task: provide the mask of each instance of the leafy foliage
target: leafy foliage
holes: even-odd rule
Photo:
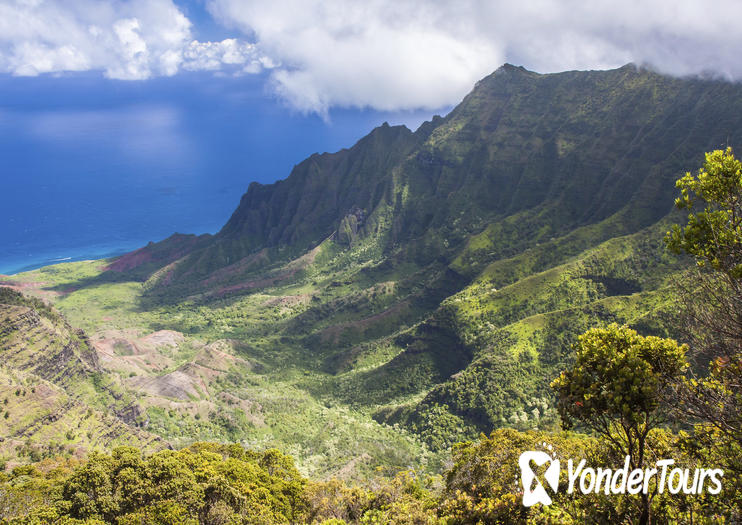
[[[700,266],[709,264],[713,270],[720,271],[735,279],[742,278],[742,192],[742,162],[735,158],[731,146],[725,150],[716,150],[705,154],[705,163],[695,176],[689,172],[676,182],[681,191],[681,197],[676,200],[676,207],[689,211],[687,226],[674,225],[667,237],[668,247],[677,253],[686,253],[694,256]],[[702,212],[693,213],[694,208],[699,202],[705,206]]]
[[[440,476],[426,477],[412,471],[401,471],[393,476],[362,485],[334,478],[326,481],[306,481],[295,469],[291,458],[273,450],[260,453],[246,450],[239,446],[198,443],[180,451],[164,451],[148,456],[131,447],[116,448],[110,455],[94,454],[84,461],[46,460],[38,464],[15,468],[10,474],[0,474],[0,522],[16,525],[56,523],[89,525],[106,523],[201,524],[270,524],[297,523],[334,525],[351,524],[461,525],[474,523],[525,524],[631,523],[637,518],[637,509],[628,495],[569,494],[564,476],[550,506],[523,507],[518,458],[523,451],[544,449],[561,461],[586,459],[592,464],[611,465],[617,461],[599,440],[578,434],[500,429],[473,442],[462,443],[453,448],[449,468]],[[653,515],[656,523],[686,522],[692,517],[694,523],[712,523],[735,514],[730,502],[708,494],[688,496],[665,493],[652,499]],[[662,457],[676,457],[679,466],[691,467],[704,460],[688,453],[688,436],[656,431],[651,436],[654,450]]]
[[[109,455],[94,453],[81,465],[71,470],[68,475],[46,489],[48,494],[40,499],[47,504],[35,509],[31,516],[47,516],[41,521],[69,518],[86,523],[100,522],[126,524],[143,522],[161,524],[190,523],[257,523],[268,524],[293,522],[304,512],[307,503],[304,493],[306,481],[294,467],[292,459],[274,450],[258,453],[249,452],[238,446],[199,443],[180,451],[163,451],[144,458],[139,450],[128,447],[117,448]],[[23,471],[14,471],[7,484],[16,485],[23,476]],[[33,522],[19,518],[18,523]],[[30,494],[37,492],[31,487]]]
[[[742,163],[735,157],[731,148],[706,153],[704,165],[694,177],[690,172],[676,182],[682,194],[676,202],[677,206],[689,212],[687,224],[682,227],[676,224],[666,237],[667,247],[679,253],[686,253],[694,258],[698,268],[677,286],[685,335],[691,342],[697,371],[675,391],[680,403],[678,413],[695,426],[694,438],[687,441],[688,448],[696,457],[724,464],[728,482],[718,502],[719,507],[742,507],[739,496],[742,467],[740,452],[742,441],[742,218]],[[698,204],[704,207],[702,211],[693,213]],[[706,376],[700,375],[707,364]]]
[[[574,365],[551,383],[559,397],[559,408],[566,425],[577,419],[605,439],[616,456],[629,456],[632,469],[643,468],[649,452],[650,433],[661,421],[660,403],[673,385],[678,382],[687,365],[685,358],[687,347],[673,340],[650,336],[644,337],[627,327],[613,324],[605,328],[592,329],[580,336],[576,345]],[[642,492],[642,510],[640,524],[650,523],[651,495]]]
[[[687,347],[680,345],[675,341],[651,336],[643,337],[627,327],[615,325],[593,329],[580,336],[576,345],[575,360],[572,368],[564,372],[551,384],[559,396],[560,411],[566,422],[577,419],[600,430],[609,428],[608,421],[616,420],[628,427],[643,428],[638,432],[643,433],[659,407],[663,392],[678,379],[686,367],[685,354]]]

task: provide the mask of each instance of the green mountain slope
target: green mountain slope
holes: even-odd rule
[[[233,439],[254,446],[279,446],[296,456],[303,471],[315,475],[369,473],[375,465],[436,464],[435,450],[500,426],[551,428],[557,424],[547,383],[569,362],[574,336],[592,326],[613,321],[630,324],[647,333],[674,334],[667,289],[688,264],[666,254],[661,238],[673,219],[674,179],[700,164],[703,152],[723,145],[742,143],[742,86],[721,81],[670,78],[630,65],[614,70],[541,75],[507,64],[482,81],[447,117],[436,117],[415,131],[383,125],[345,151],[313,156],[296,166],[288,178],[271,185],[252,184],[227,224],[216,236],[175,236],[109,262],[62,265],[12,277],[12,282],[52,301],[72,324],[89,332],[104,371],[141,403],[152,422],[150,430],[180,445],[191,439]],[[152,344],[169,333],[168,345]]]
[[[433,119],[413,134],[403,127],[381,126],[348,150],[312,157],[298,165],[287,179],[268,186],[253,183],[232,217],[212,243],[189,262],[198,269],[229,265],[264,248],[295,257],[333,235],[337,243],[344,246],[359,236],[377,235],[385,253],[402,248],[407,257],[425,262],[453,253],[461,242],[489,225],[488,238],[498,237],[496,245],[488,247],[491,261],[585,224],[595,224],[623,210],[628,205],[631,211],[618,218],[627,233],[656,222],[671,209],[672,183],[679,172],[698,162],[698,153],[738,139],[739,87],[730,83],[669,78],[629,65],[614,71],[580,72],[540,75],[507,64],[482,81],[447,117]]]

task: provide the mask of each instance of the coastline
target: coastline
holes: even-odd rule
[[[78,253],[71,255],[61,255],[57,257],[51,257],[47,254],[37,257],[30,257],[25,261],[12,261],[4,262],[0,261],[0,276],[6,276],[10,277],[22,273],[46,267],[60,264],[92,260],[99,260],[108,259],[120,256],[130,252],[142,246],[146,245],[146,243],[141,243],[132,248],[130,247],[124,247],[101,249],[92,249],[82,250]]]

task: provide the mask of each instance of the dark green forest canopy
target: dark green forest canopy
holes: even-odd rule
[[[368,485],[339,480],[311,481],[301,477],[290,458],[273,449],[259,454],[235,445],[198,443],[180,451],[164,451],[148,456],[131,447],[115,448],[111,454],[93,454],[86,461],[49,460],[0,475],[0,522],[17,525],[50,523],[83,524],[113,523],[190,524],[236,523],[249,524],[366,524],[371,523],[436,524],[500,523],[507,524],[628,522],[638,516],[634,495],[568,494],[566,475],[562,475],[552,505],[523,508],[518,459],[523,451],[548,449],[561,462],[587,460],[591,464],[614,465],[621,463],[597,440],[576,434],[501,429],[474,442],[458,444],[451,453],[451,466],[440,476],[428,477],[413,471],[400,471],[396,476]],[[720,518],[721,498],[708,494],[685,496],[665,492],[653,498],[653,516],[656,523],[684,523],[690,518],[705,523]],[[696,459],[684,452],[683,438],[658,431],[651,435],[655,453],[674,458],[681,467],[696,467]]]

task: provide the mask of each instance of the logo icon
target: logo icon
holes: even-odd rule
[[[520,455],[518,463],[521,471],[521,478],[523,489],[523,506],[529,507],[537,503],[548,505],[552,503],[551,498],[531,467],[530,463],[533,462],[539,467],[547,463],[550,463],[543,477],[554,492],[556,492],[558,488],[560,472],[560,463],[558,459],[554,459],[545,452],[541,451],[525,451]]]

